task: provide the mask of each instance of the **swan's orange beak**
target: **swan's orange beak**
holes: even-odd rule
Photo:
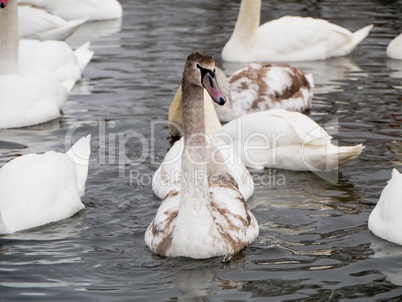
[[[226,100],[226,98],[221,90],[217,84],[215,72],[209,69],[201,67],[198,63],[196,68],[199,68],[201,73],[201,81],[203,86],[207,91],[213,100],[214,101],[221,106],[225,104]]]
[[[8,4],[8,0],[0,0],[0,8],[5,8]]]

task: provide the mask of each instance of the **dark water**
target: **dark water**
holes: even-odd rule
[[[64,151],[71,135],[74,140],[88,133],[92,134],[91,164],[83,203],[87,207],[72,218],[32,230],[0,237],[0,300],[53,301],[244,301],[398,301],[402,295],[402,247],[378,239],[367,230],[367,219],[390,175],[391,167],[402,167],[402,123],[393,120],[391,114],[402,114],[402,63],[386,59],[385,49],[390,40],[402,30],[402,1],[357,0],[351,1],[263,1],[262,22],[286,15],[298,15],[324,18],[354,31],[373,22],[375,26],[367,39],[349,56],[326,61],[294,64],[315,75],[316,93],[311,117],[321,125],[330,124],[333,136],[341,145],[363,143],[366,147],[362,155],[331,177],[331,182],[311,173],[299,173],[279,170],[251,171],[253,175],[269,181],[257,187],[250,205],[261,226],[259,240],[226,264],[219,258],[200,261],[161,258],[150,253],[143,240],[144,232],[158,208],[159,200],[152,194],[150,178],[159,165],[170,145],[166,121],[168,108],[178,86],[185,58],[193,50],[204,49],[213,54],[221,66],[220,51],[232,32],[240,1],[207,0],[201,1],[125,0],[123,22],[102,22],[89,25],[68,41],[75,47],[90,38],[96,55],[85,71],[84,78],[66,104],[61,118],[46,124],[24,129],[0,130],[0,139],[27,147],[15,146],[0,150],[0,165],[18,155],[49,150]],[[234,64],[222,64],[228,73],[239,67]]]

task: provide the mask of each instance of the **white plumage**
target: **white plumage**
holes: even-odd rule
[[[392,176],[383,190],[379,200],[369,217],[368,224],[368,228],[377,236],[386,240],[402,245],[402,232],[401,234],[402,224],[401,216],[402,210],[402,176],[396,169],[392,169]]]
[[[358,156],[365,147],[360,144],[353,146],[336,146],[331,143],[332,137],[321,127],[309,117],[301,113],[288,111],[280,109],[273,109],[267,111],[254,113],[243,116],[224,125],[214,136],[220,138],[231,146],[235,155],[241,158],[246,167],[258,169],[269,168],[275,168],[300,171],[333,171]]]
[[[0,128],[20,127],[32,125],[49,121],[60,116],[60,110],[68,97],[68,90],[75,84],[75,79],[67,75],[57,81],[58,74],[50,72],[46,77],[44,74],[49,66],[53,67],[53,72],[57,68],[63,69],[65,62],[61,61],[55,62],[58,66],[48,64],[47,57],[48,53],[45,49],[43,54],[37,55],[36,49],[27,49],[31,46],[23,43],[27,48],[21,45],[20,49],[25,55],[19,55],[19,44],[17,20],[17,2],[14,0],[9,2],[6,6],[0,9],[0,26],[1,30],[0,37],[0,89],[2,92],[0,96]],[[36,66],[36,72],[33,70],[32,66]],[[76,65],[78,59],[74,57]],[[39,60],[42,55],[43,60]],[[61,56],[65,53],[60,53]]]
[[[392,59],[402,60],[402,33],[401,33],[391,41],[387,47],[386,52],[387,56]]]
[[[301,17],[287,16],[266,23],[260,26],[260,14],[261,0],[242,0],[236,25],[231,37],[222,50],[222,57],[224,61],[235,62],[270,61],[280,61],[284,62],[297,61],[323,60],[332,57],[343,56],[349,54],[368,34],[372,27],[372,25],[367,26],[353,33],[346,29],[322,19],[305,18]]]
[[[90,42],[86,42],[85,44],[73,51],[69,45],[63,41],[49,41],[27,40],[20,40],[19,47],[19,71],[21,75],[32,75],[46,77],[50,78],[64,84],[64,85],[69,91],[73,87],[75,83],[81,79],[84,69],[91,59],[93,55],[93,51],[90,48]]]
[[[20,38],[26,38],[42,40],[64,40],[74,33],[78,28],[88,20],[88,17],[69,21],[67,21],[60,17],[49,13],[42,9],[24,5],[18,7],[19,33]]]
[[[0,170],[0,233],[10,233],[35,227],[70,217],[85,207],[80,198],[84,193],[88,170],[90,151],[90,134],[76,142],[66,154],[52,151],[41,154],[28,154],[14,159],[3,166]]]
[[[19,0],[19,4],[28,4],[43,8],[44,8],[54,14],[62,17],[67,20],[71,20],[89,17],[89,20],[93,21],[102,20],[108,20],[121,18],[122,14],[122,8],[120,3],[116,0],[45,0]]]

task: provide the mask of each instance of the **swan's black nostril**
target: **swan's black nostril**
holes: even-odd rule
[[[210,85],[213,89],[214,87],[214,86],[213,82],[211,78],[209,78]]]

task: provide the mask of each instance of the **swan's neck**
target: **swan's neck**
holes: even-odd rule
[[[8,4],[5,8],[0,8],[0,75],[13,74],[18,73],[18,56],[19,36],[18,29],[17,0],[10,0]]]
[[[182,134],[183,121],[182,114],[182,86],[180,86],[169,108],[168,118],[169,122],[169,129],[171,134],[175,136],[181,136]],[[204,92],[204,107],[205,129],[206,132],[210,137],[220,129],[222,125],[219,120],[212,100],[208,93]],[[220,87],[220,83],[218,80],[219,85]],[[223,105],[219,107],[224,107]]]
[[[180,211],[182,214],[188,211],[201,213],[209,211],[208,174],[208,164],[210,156],[210,141],[206,134],[204,116],[204,111],[203,88],[183,80],[182,87],[182,105],[184,140],[184,148],[182,158],[181,175],[182,177]]]
[[[239,12],[237,21],[231,39],[237,39],[244,42],[248,41],[253,41],[256,31],[260,24],[260,16],[261,0],[242,0]]]

